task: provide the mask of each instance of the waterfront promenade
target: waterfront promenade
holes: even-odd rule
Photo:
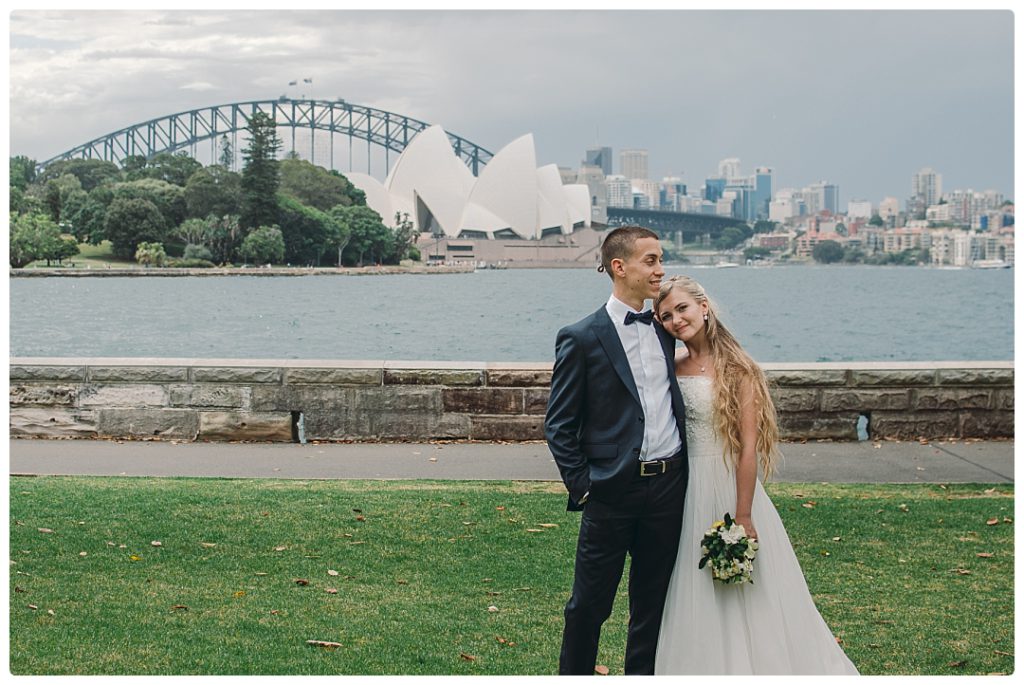
[[[86,475],[109,476],[301,479],[428,479],[451,480],[559,480],[558,472],[544,441],[517,443],[435,442],[427,443],[383,443],[255,444],[151,441],[12,439],[10,443],[10,474],[15,475]],[[784,462],[774,479],[781,482],[932,483],[1014,483],[1014,441],[942,441],[944,442],[887,441],[782,443]]]

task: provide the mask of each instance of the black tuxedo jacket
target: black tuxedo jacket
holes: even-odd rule
[[[604,306],[579,322],[559,330],[556,340],[556,355],[545,422],[545,436],[569,494],[568,511],[583,510],[579,500],[589,491],[591,497],[612,498],[630,482],[636,470],[644,435],[644,414],[628,360],[614,325]],[[683,457],[686,449],[684,405],[675,375],[674,353],[676,341],[657,324],[653,323],[664,351],[673,411],[683,445]]]

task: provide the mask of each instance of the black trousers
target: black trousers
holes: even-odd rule
[[[583,509],[576,555],[574,584],[571,597],[565,608],[565,623],[559,668],[560,675],[593,675],[601,627],[611,613],[615,594],[623,572],[627,551],[631,557],[629,585],[629,622],[625,661],[625,674],[652,675],[665,597],[678,549],[687,476],[686,467],[651,477],[636,476],[625,490],[612,499],[590,498]]]

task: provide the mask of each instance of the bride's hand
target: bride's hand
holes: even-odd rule
[[[758,536],[751,517],[736,517],[736,522],[743,526],[748,538],[752,540],[757,540]]]

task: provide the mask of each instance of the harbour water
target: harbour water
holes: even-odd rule
[[[10,279],[10,336],[12,357],[165,357],[370,360],[552,361],[557,328],[590,314],[607,300],[611,286],[607,276],[588,269],[507,270],[441,275],[319,276],[264,278],[246,276],[155,278],[142,277]],[[666,274],[685,273],[698,279],[717,303],[723,320],[759,362],[1013,360],[1013,270],[958,270],[909,267],[835,266],[787,266],[723,269],[670,264]]]

